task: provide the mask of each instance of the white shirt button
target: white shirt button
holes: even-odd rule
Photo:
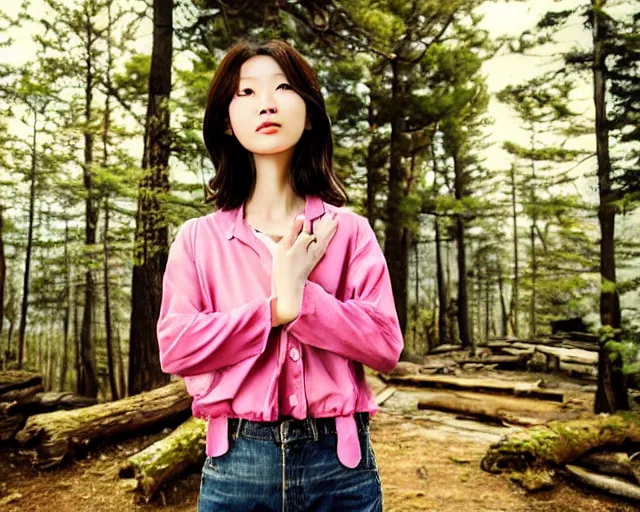
[[[298,405],[298,400],[296,395],[294,394],[295,395],[290,395],[289,400],[291,406],[294,407]]]
[[[296,348],[292,348],[290,351],[290,356],[293,361],[297,361],[298,360],[300,356],[299,352]]]

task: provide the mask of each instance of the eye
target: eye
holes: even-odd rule
[[[290,90],[294,90],[293,89],[290,85],[286,83],[283,83],[278,86],[278,88],[279,88],[283,86],[284,86]]]
[[[246,94],[239,94],[247,91],[252,92],[253,92],[252,89],[248,88],[246,88],[241,90],[237,93],[239,96],[248,95],[248,93]]]

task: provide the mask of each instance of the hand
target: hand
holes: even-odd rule
[[[311,272],[324,255],[329,244],[337,229],[338,221],[332,214],[326,214],[314,223],[314,232],[312,236],[310,222],[301,215],[295,218],[291,224],[289,233],[281,239],[274,250],[272,278],[277,299],[276,305],[278,325],[290,322],[298,316],[301,307],[304,285]]]

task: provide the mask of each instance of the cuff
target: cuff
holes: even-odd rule
[[[316,310],[316,304],[318,293],[326,293],[320,285],[308,280],[305,282],[303,290],[301,307],[298,316],[289,323],[288,324],[286,329],[287,331],[294,329],[299,320],[306,316],[315,314]]]

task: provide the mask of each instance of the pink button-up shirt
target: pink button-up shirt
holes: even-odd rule
[[[306,196],[305,217],[313,223],[327,212],[337,212],[338,228],[323,257],[312,271],[304,286],[301,310],[297,318],[287,324],[273,327],[272,251],[255,233],[244,219],[244,205],[232,210],[222,210],[186,221],[180,228],[171,247],[163,280],[163,295],[157,329],[162,371],[183,376],[188,391],[193,396],[192,415],[207,419],[206,455],[219,456],[228,450],[227,418],[233,417],[259,421],[274,421],[285,415],[300,419],[307,417],[336,417],[339,460],[348,467],[356,467],[361,457],[354,412],[376,413],[378,409],[364,375],[362,364],[386,373],[397,365],[403,344],[386,262],[375,235],[366,218],[324,202],[318,197]]]

